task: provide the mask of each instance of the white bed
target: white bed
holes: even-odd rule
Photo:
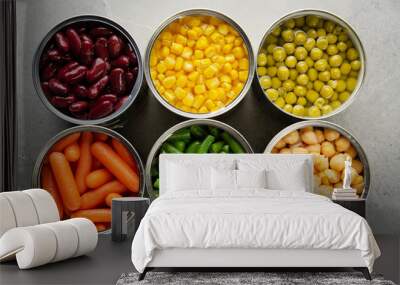
[[[369,277],[374,261],[381,254],[366,220],[354,213],[332,202],[328,198],[310,193],[312,188],[312,157],[307,155],[278,155],[252,154],[243,155],[160,155],[160,178],[161,186],[160,197],[153,202],[141,223],[132,243],[132,261],[137,270],[142,273],[141,279],[150,268],[159,267],[344,267],[362,268],[365,276]],[[175,191],[171,187],[171,163],[177,163],[188,167],[202,165],[220,165],[222,159],[224,164],[231,159],[238,168],[238,161],[245,162],[240,164],[239,169],[248,162],[260,161],[279,169],[303,162],[306,167],[302,183],[306,183],[308,192],[293,190],[275,190],[262,188],[216,189],[203,188]],[[183,170],[182,179],[186,176]]]

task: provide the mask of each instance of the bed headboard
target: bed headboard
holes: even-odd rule
[[[231,160],[237,169],[236,161],[239,159],[244,160],[266,160],[274,165],[274,164],[295,162],[304,161],[306,165],[306,178],[308,187],[307,188],[309,192],[313,192],[313,160],[311,154],[236,154],[160,154],[159,166],[160,188],[160,195],[164,194],[163,185],[165,185],[168,178],[167,171],[167,162],[174,162],[187,165],[203,165],[207,164],[211,166],[222,160]]]

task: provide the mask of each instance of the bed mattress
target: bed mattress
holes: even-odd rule
[[[329,198],[305,192],[293,191],[283,191],[260,189],[242,189],[238,191],[227,191],[210,192],[198,190],[167,193],[154,201],[142,221],[134,238],[132,246],[132,261],[138,272],[143,272],[144,268],[152,261],[156,250],[179,248],[182,249],[304,249],[359,250],[366,266],[372,271],[374,260],[379,256],[380,252],[369,226],[364,218],[334,203]]]

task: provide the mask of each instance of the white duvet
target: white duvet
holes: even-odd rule
[[[263,189],[239,190],[241,191],[211,193],[195,191],[186,191],[167,193],[153,202],[141,223],[132,243],[132,261],[137,270],[141,273],[152,258],[155,249],[175,248],[265,248],[282,249],[359,249],[367,267],[372,271],[374,260],[380,255],[380,251],[373,236],[370,228],[365,219],[321,196],[304,192],[267,190]]]

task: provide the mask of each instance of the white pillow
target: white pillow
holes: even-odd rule
[[[211,189],[211,167],[187,166],[179,164],[173,163],[169,163],[168,168],[168,178],[167,191],[181,191],[199,189]]]
[[[276,190],[299,191],[313,191],[309,188],[310,182],[308,178],[310,176],[306,161],[304,159],[296,160],[293,154],[293,159],[286,157],[278,157],[281,155],[277,155],[272,158],[247,160],[239,159],[237,162],[239,170],[255,170],[266,169],[267,173],[266,177],[268,189]]]
[[[212,189],[215,190],[221,189],[230,190],[236,190],[237,188],[236,175],[236,170],[226,169],[222,169],[212,168],[211,173]]]
[[[236,175],[237,187],[240,188],[267,188],[267,177],[266,173],[267,173],[265,169],[261,170],[236,170]]]

